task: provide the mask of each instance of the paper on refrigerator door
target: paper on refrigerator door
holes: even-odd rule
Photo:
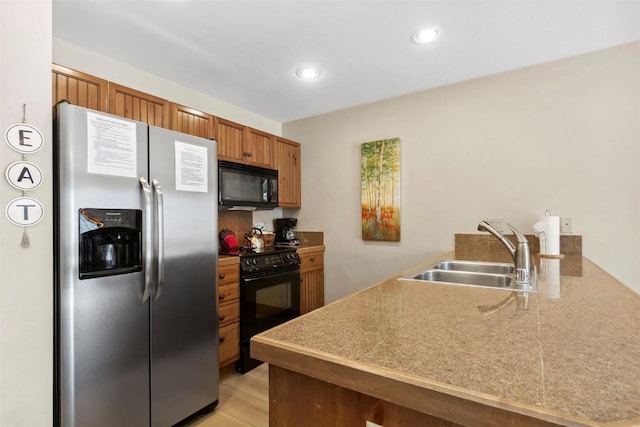
[[[175,141],[175,174],[176,190],[180,191],[201,192],[208,193],[208,180],[207,147],[206,147]]]
[[[90,173],[137,178],[137,153],[136,124],[131,122],[104,115],[87,112],[87,172]]]

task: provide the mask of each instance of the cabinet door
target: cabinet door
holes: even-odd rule
[[[274,143],[274,168],[278,170],[279,174],[279,206],[286,207],[301,208],[301,177],[300,154],[300,144],[282,138],[276,137]]]
[[[235,362],[239,357],[239,323],[236,322],[219,328],[219,364],[222,366]]]
[[[171,129],[183,133],[205,138],[212,139],[214,134],[214,116],[188,107],[173,103],[170,104],[171,114]]]
[[[301,298],[300,308],[302,314],[309,312],[324,305],[324,269],[318,269],[316,270],[308,271],[301,274],[300,292]]]
[[[218,270],[218,285],[221,286],[237,284],[239,283],[239,266],[238,262],[233,264],[225,265],[219,265]]]
[[[170,129],[169,101],[113,83],[109,82],[108,88],[109,96],[108,112],[115,115],[139,121],[155,126]]]
[[[300,265],[301,291],[301,301],[300,306],[302,314],[311,311],[324,305],[324,250],[308,252],[300,254],[301,263]]]
[[[103,112],[107,112],[107,81],[94,76],[76,71],[68,68],[53,64],[52,67],[52,97],[53,105],[64,99],[68,100],[71,104]]]
[[[239,321],[239,300],[238,299],[225,303],[219,305],[219,326],[221,327]]]
[[[237,162],[245,162],[245,156],[243,155],[244,149],[244,138],[245,126],[231,121],[216,117],[215,120],[214,136],[217,141],[218,151],[218,159]]]
[[[273,168],[273,146],[272,135],[252,128],[247,128],[246,131],[244,155],[247,163],[256,166],[267,168]]]

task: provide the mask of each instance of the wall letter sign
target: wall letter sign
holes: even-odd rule
[[[19,161],[10,164],[6,170],[6,179],[16,189],[24,191],[28,191],[36,189],[42,182],[42,172],[34,163],[23,161]]]
[[[44,217],[44,208],[38,200],[28,197],[20,197],[12,200],[6,205],[6,217],[14,224],[20,226],[32,226],[39,222]]]
[[[22,123],[10,126],[5,133],[5,139],[11,148],[19,153],[28,154],[34,153],[38,151],[43,147],[44,139],[42,133],[36,128],[27,124]]]

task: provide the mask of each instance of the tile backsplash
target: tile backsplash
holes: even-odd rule
[[[493,236],[486,234],[455,234],[455,249],[456,253],[506,253],[507,251],[503,244]],[[582,255],[582,235],[560,235],[560,253],[564,255]],[[527,240],[529,241],[531,253],[535,254],[539,253],[539,239],[534,235],[526,235]],[[506,237],[515,243],[515,236],[507,234]]]
[[[252,216],[252,211],[240,211],[218,210],[218,230],[227,229],[233,231],[240,245],[244,245],[244,235],[250,231],[253,227]]]

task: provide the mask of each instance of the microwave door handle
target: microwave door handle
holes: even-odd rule
[[[157,300],[162,292],[164,285],[164,212],[163,193],[162,188],[158,180],[154,179],[152,183],[155,194],[155,208],[156,228],[155,232],[156,236],[155,240],[157,253],[157,268],[158,274],[157,287],[154,300]]]
[[[144,266],[144,286],[141,298],[141,302],[145,302],[151,297],[153,290],[153,263],[154,253],[153,232],[152,234],[153,226],[152,191],[148,182],[144,177],[140,177],[140,182],[142,187],[142,191],[144,204],[144,211],[145,215],[143,220],[144,254],[143,262]]]
[[[272,181],[271,177],[266,179],[267,183],[267,189],[268,197],[266,201],[270,203],[273,197],[273,190]]]

